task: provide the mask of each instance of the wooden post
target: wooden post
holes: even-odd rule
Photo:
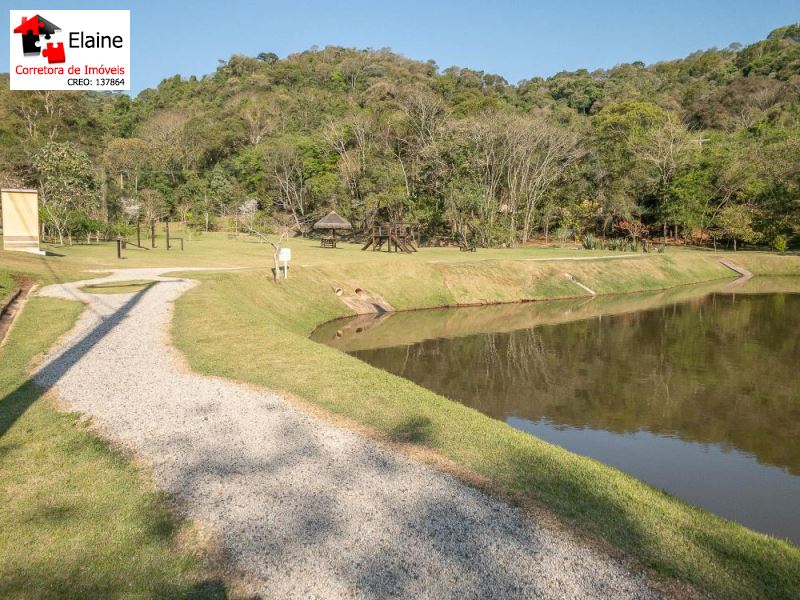
[[[117,250],[117,258],[120,259],[122,258],[121,254],[121,250],[122,242],[121,240],[118,236],[116,240]]]
[[[140,248],[141,246],[141,222],[138,218],[137,220],[137,244]]]
[[[170,242],[169,225],[169,221],[168,218],[165,224],[166,245],[166,248],[169,252],[170,248]]]
[[[151,220],[150,230],[151,244],[151,248],[155,248],[156,247],[155,238],[155,221]]]

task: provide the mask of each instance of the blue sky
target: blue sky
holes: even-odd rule
[[[218,1],[75,1],[67,2],[43,2],[7,5],[4,18],[8,24],[8,9],[130,8],[132,12],[132,93],[157,85],[161,79],[174,75],[201,75],[214,71],[218,59],[226,59],[235,53],[252,55],[268,50],[282,57],[314,46],[387,47],[412,59],[435,60],[443,68],[454,64],[500,74],[514,84],[521,79],[585,67],[591,69],[639,60],[649,63],[683,56],[697,49],[726,46],[732,42],[750,43],[766,36],[773,28],[800,20],[799,0],[767,0],[583,1],[456,1],[306,0],[249,2],[241,0]],[[8,31],[0,39],[0,55],[8,57]],[[2,59],[3,71],[8,71],[8,60]]]

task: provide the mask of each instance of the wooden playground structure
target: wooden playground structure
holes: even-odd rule
[[[122,251],[127,249],[128,244],[143,250],[156,249],[156,225],[157,221],[151,220],[149,224],[150,249],[142,244],[142,224],[141,220],[137,220],[136,225],[136,241],[127,238],[126,236],[120,235],[115,238],[116,244],[116,254],[118,259],[123,259]],[[170,251],[173,247],[172,242],[176,240],[180,242],[180,250],[184,251],[184,237],[170,236],[169,220],[165,220],[163,229],[165,234],[166,250]]]
[[[389,223],[381,225],[374,225],[367,241],[362,248],[363,252],[371,247],[373,251],[380,251],[385,244],[388,252],[401,252],[410,254],[418,251],[419,241],[418,225],[409,223]]]

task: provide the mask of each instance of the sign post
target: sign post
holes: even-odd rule
[[[280,248],[278,259],[283,263],[284,278],[288,280],[288,263],[291,259],[291,248]]]

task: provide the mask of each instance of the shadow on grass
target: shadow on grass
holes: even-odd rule
[[[116,282],[110,282],[88,285],[80,288],[83,292],[91,294],[124,294],[136,292],[145,292],[160,282],[156,281],[140,282],[136,281],[132,282],[124,282],[126,281]]]
[[[139,485],[121,453],[83,427],[71,428],[78,418],[61,414],[45,448],[28,447],[27,437],[41,434],[24,427],[50,427],[50,421],[42,422],[37,415],[16,430],[11,442],[9,431],[30,408],[38,400],[123,320],[141,300],[149,286],[137,293],[72,346],[41,369],[35,379],[28,379],[0,398],[0,469],[10,468],[5,462],[15,452],[45,452],[43,466],[31,465],[29,474],[21,479],[22,484],[41,490],[43,501],[7,507],[22,514],[17,523],[20,532],[29,532],[32,540],[40,539],[43,531],[54,537],[51,549],[33,544],[27,551],[13,550],[14,542],[0,541],[0,552],[10,551],[10,561],[0,565],[0,597],[26,597],[105,598],[141,592],[147,598],[228,598],[225,582],[215,578],[199,581],[188,573],[193,572],[195,559],[191,553],[169,551],[159,560],[150,560],[150,556],[159,556],[159,547],[170,547],[184,521],[172,511],[163,494],[146,492],[128,502],[116,503],[114,490],[92,502],[73,505],[69,498],[96,493],[108,484],[82,480],[67,481],[63,487],[58,487],[48,478],[54,467],[62,473],[83,474],[85,465],[108,462],[102,468],[124,485]],[[24,361],[11,358],[6,384],[20,378]],[[98,526],[86,524],[87,510],[107,515],[108,522]],[[131,533],[118,540],[110,533],[126,527]],[[63,453],[55,467],[50,458],[53,452]],[[71,538],[67,553],[59,550]],[[100,537],[95,539],[92,527],[100,529]],[[110,557],[116,553],[118,562],[109,564]],[[102,537],[108,527],[109,539]]]
[[[649,505],[647,496],[632,502],[630,492],[622,487],[618,489],[608,488],[610,481],[599,468],[595,470],[574,469],[569,465],[543,465],[537,453],[508,448],[499,462],[511,465],[509,487],[520,490],[600,539],[607,540],[662,576],[676,578],[706,591],[712,591],[725,597],[787,599],[800,597],[800,551],[783,546],[767,536],[751,531],[686,503],[686,509],[678,514],[682,519],[681,523],[675,523],[674,532],[667,540],[681,551],[669,553],[657,535],[650,531],[660,526],[655,515],[647,515],[652,511],[662,515],[669,514]],[[650,501],[657,503],[659,493],[679,503],[667,493],[654,490]],[[587,485],[587,478],[596,481],[596,485]]]
[[[113,313],[105,318],[92,330],[59,357],[52,361],[37,373],[36,377],[37,381],[28,380],[0,400],[0,439],[5,434],[30,406],[34,402],[50,389],[84,356],[119,324],[127,315],[141,300],[148,289],[144,289],[137,293],[127,302]]]
[[[198,582],[190,586],[173,585],[162,581],[152,581],[150,589],[143,593],[130,596],[131,590],[122,591],[116,585],[90,581],[88,577],[81,577],[80,573],[70,572],[62,576],[51,573],[42,573],[37,579],[36,589],[50,591],[42,598],[111,598],[128,597],[171,600],[227,600],[230,596],[224,582],[216,577]],[[32,595],[28,573],[18,571],[0,576],[0,595],[4,598],[32,598],[41,596]],[[81,578],[80,582],[74,579]]]
[[[199,582],[192,587],[187,593],[181,596],[187,600],[201,599],[216,600],[226,600],[229,596],[227,588],[224,582],[218,578],[214,578]]]
[[[389,436],[392,441],[404,443],[412,443],[416,444],[427,445],[431,442],[433,433],[431,420],[426,416],[415,415],[408,418],[390,430]]]

